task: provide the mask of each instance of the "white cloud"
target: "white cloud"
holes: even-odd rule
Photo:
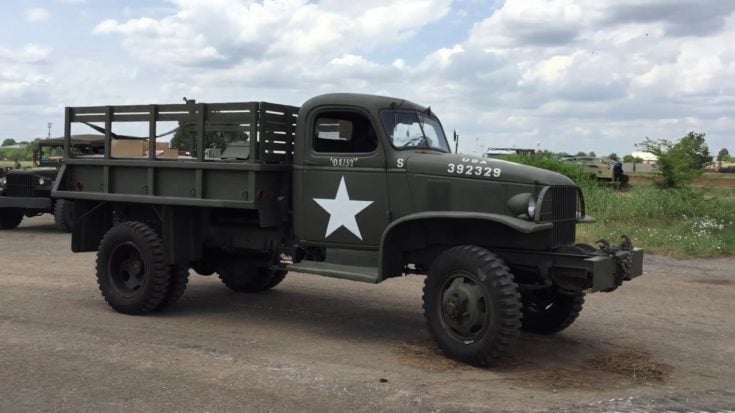
[[[11,49],[0,46],[0,61],[8,61],[14,63],[39,63],[45,61],[51,53],[51,48],[34,44],[28,44],[19,49]]]
[[[195,57],[188,63],[207,64],[222,60],[235,64],[244,60],[260,58],[277,59],[281,56],[338,56],[350,52],[371,50],[384,44],[399,43],[428,23],[439,19],[449,11],[449,0],[408,0],[397,2],[383,0],[372,2],[367,6],[331,0],[315,3],[304,0],[278,0],[262,2],[219,0],[173,0],[179,11],[160,19],[140,18],[122,22],[107,20],[99,24],[93,31],[98,34],[118,34],[123,36],[126,48],[135,56],[147,61],[151,54],[164,50],[167,54],[180,56],[182,64],[190,54]],[[202,49],[208,51],[201,56]]]
[[[627,153],[645,136],[677,138],[692,129],[707,133],[713,151],[732,141],[731,132],[735,127],[731,109],[735,103],[735,4],[730,0],[594,0],[507,0],[501,3],[490,0],[423,0],[352,2],[337,0],[171,0],[100,17],[90,40],[96,44],[80,56],[67,52],[65,44],[55,45],[54,65],[46,65],[52,49],[36,45],[0,47],[0,59],[7,73],[24,73],[13,78],[6,74],[0,97],[19,96],[26,100],[53,98],[53,105],[162,102],[187,96],[202,101],[235,100],[271,100],[295,104],[321,92],[348,91],[394,95],[431,105],[449,131],[457,128],[465,140],[462,149],[470,151],[476,144],[537,146],[558,150]]]
[[[24,16],[26,21],[31,23],[42,22],[49,20],[51,16],[50,12],[46,9],[38,7],[33,8],[25,9]]]

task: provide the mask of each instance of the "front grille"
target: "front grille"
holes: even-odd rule
[[[33,197],[33,184],[34,176],[23,174],[8,174],[6,177],[6,192],[7,196],[20,197]]]
[[[577,209],[579,192],[577,187],[573,186],[551,186],[542,191],[542,196],[540,220],[543,222],[553,222],[554,226],[552,232],[552,243],[554,247],[564,245],[569,245],[574,244],[576,237],[575,233],[577,216]]]

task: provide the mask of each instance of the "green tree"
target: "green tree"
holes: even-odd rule
[[[6,140],[5,138],[0,146],[2,147],[16,145],[17,143],[14,139],[10,138],[7,138]]]
[[[722,148],[719,152],[717,156],[716,160],[720,162],[728,160],[725,158],[729,158],[729,152],[726,148]]]
[[[584,157],[588,155],[586,154],[588,153],[582,151],[578,152],[575,156],[580,157]]]
[[[596,157],[596,153],[594,151],[590,151],[589,154],[590,157]]]
[[[618,155],[616,153],[612,153],[608,155],[608,158],[614,161],[618,161],[619,159]]]
[[[706,134],[691,132],[676,142],[666,139],[655,139],[647,138],[638,145],[641,149],[656,156],[658,168],[657,174],[663,177],[662,186],[670,188],[683,186],[689,183],[697,176],[701,175],[706,164],[712,160],[704,138]]]

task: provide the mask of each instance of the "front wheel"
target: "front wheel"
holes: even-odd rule
[[[430,332],[447,356],[474,365],[485,366],[498,361],[509,349],[519,334],[521,323],[521,307],[519,290],[510,271],[503,261],[485,249],[475,246],[458,246],[450,249],[441,254],[432,264],[425,282],[423,299],[425,315],[427,319]]]
[[[22,209],[12,208],[0,208],[0,229],[4,230],[7,229],[13,229],[18,227],[23,219],[24,214]]]
[[[523,315],[522,330],[533,333],[540,334],[553,334],[562,331],[571,325],[578,317],[583,307],[585,293],[580,293],[564,294],[553,288],[524,292],[522,296],[523,308]]]

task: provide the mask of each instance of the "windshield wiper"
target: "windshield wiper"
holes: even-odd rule
[[[401,145],[401,148],[406,148],[410,146],[413,147],[421,147],[423,144],[423,147],[431,147],[428,143],[428,138],[423,135],[419,135],[421,136],[416,136],[410,139],[405,144]]]

